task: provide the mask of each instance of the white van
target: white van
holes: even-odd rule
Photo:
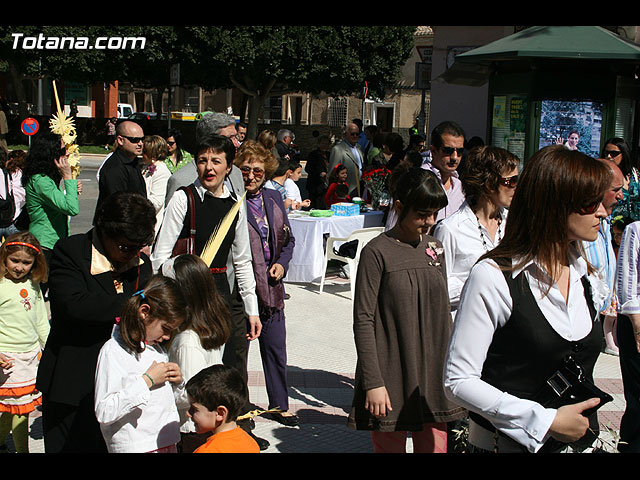
[[[134,110],[131,104],[118,103],[117,108],[117,114],[118,118],[127,118],[132,114],[134,113]]]

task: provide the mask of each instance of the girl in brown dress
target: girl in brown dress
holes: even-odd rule
[[[442,374],[446,347],[452,329],[442,244],[428,233],[434,224],[438,211],[447,205],[447,197],[434,173],[415,167],[399,178],[395,203],[398,219],[395,227],[369,242],[362,251],[358,267],[354,305],[354,333],[358,358],[356,372],[354,399],[348,421],[349,428],[372,431],[374,452],[405,453],[407,433],[411,432],[414,453],[447,452],[446,423],[463,417],[466,411],[445,399]]]

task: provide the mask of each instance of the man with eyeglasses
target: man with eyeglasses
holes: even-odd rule
[[[330,166],[329,171],[333,170],[338,164],[343,164],[347,169],[347,177],[346,182],[349,186],[351,197],[361,197],[361,191],[360,180],[364,164],[364,154],[358,142],[360,135],[360,131],[357,123],[350,123],[345,128],[345,135],[344,139],[332,148],[329,162]]]
[[[447,206],[439,211],[436,222],[441,220],[454,213],[461,206],[465,199],[461,183],[458,177],[457,169],[464,153],[465,133],[460,125],[452,121],[444,121],[435,127],[432,132],[430,145],[431,161],[423,164],[422,168],[433,171],[441,181],[449,202]]]
[[[123,191],[141,194],[146,198],[147,194],[145,181],[142,175],[139,160],[142,155],[144,134],[142,127],[133,121],[125,121],[116,126],[116,140],[117,148],[106,160],[101,167],[98,181],[99,193],[96,206],[96,212],[108,196],[116,192]]]

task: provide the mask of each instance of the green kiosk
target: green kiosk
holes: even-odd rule
[[[539,26],[527,28],[514,34],[456,56],[454,66],[442,76],[444,81],[477,86],[489,82],[487,143],[508,149],[524,161],[540,148],[549,144],[575,142],[579,150],[598,158],[606,138],[623,137],[632,149],[633,159],[637,158],[640,139],[640,46],[621,37],[604,28],[595,26]]]

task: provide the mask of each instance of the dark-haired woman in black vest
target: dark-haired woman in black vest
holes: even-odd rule
[[[237,195],[231,192],[225,184],[225,179],[232,167],[235,154],[235,146],[226,136],[212,135],[200,140],[195,159],[198,178],[190,185],[176,191],[167,205],[163,222],[151,255],[154,271],[158,271],[164,262],[171,258],[174,247],[180,238],[184,238],[188,236],[192,227],[190,224],[191,212],[189,193],[193,196],[195,212],[195,247],[192,253],[199,256],[217,226],[238,200]],[[249,321],[247,339],[252,340],[258,337],[261,329],[257,297],[255,291],[255,278],[253,273],[246,215],[246,205],[243,201],[216,254],[209,266],[215,281],[218,292],[227,300],[227,304],[231,309],[231,293],[227,275],[227,261],[231,253],[233,260],[234,273]]]
[[[582,416],[582,412],[598,405],[600,399],[591,399],[558,408],[547,408],[534,400],[547,381],[561,366],[565,358],[571,356],[579,363],[588,379],[593,380],[593,370],[603,343],[602,325],[598,320],[599,303],[597,283],[593,270],[581,254],[580,241],[595,241],[601,220],[607,214],[602,204],[603,195],[611,183],[611,172],[604,164],[577,151],[571,151],[561,146],[551,146],[538,151],[526,164],[510,207],[509,218],[502,243],[481,257],[472,270],[463,290],[445,365],[445,390],[449,398],[470,411],[469,451],[527,452],[560,451],[570,444],[576,449],[585,449],[595,438],[592,432],[598,430],[597,415]]]

